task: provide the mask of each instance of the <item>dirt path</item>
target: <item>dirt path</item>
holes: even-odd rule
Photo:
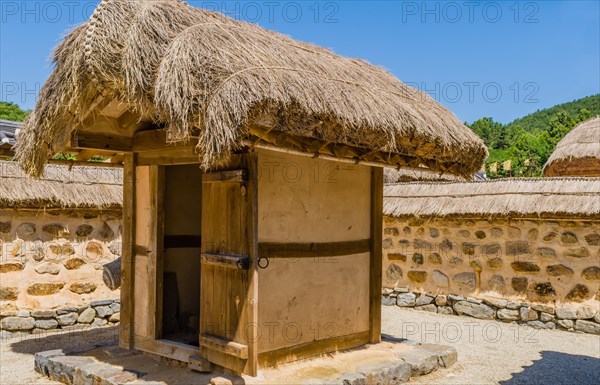
[[[465,317],[447,316],[395,307],[383,307],[383,334],[399,338],[406,338],[422,342],[439,343],[454,346],[459,352],[459,362],[450,369],[439,371],[410,382],[417,384],[577,384],[585,385],[600,384],[600,336],[559,331],[538,330],[492,321],[484,321]],[[116,327],[45,336],[33,336],[23,339],[0,340],[0,385],[58,384],[40,376],[33,369],[33,354],[39,350],[66,349],[87,346],[94,343],[115,341],[117,335]]]
[[[458,363],[452,368],[417,379],[410,383],[427,384],[580,384],[600,384],[600,336],[581,334],[555,330],[539,330],[493,321],[486,321],[463,317],[439,315],[438,314],[392,307],[383,307],[383,333],[412,340],[450,345],[457,349],[459,356]]]

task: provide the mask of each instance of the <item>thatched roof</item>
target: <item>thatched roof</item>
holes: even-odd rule
[[[544,176],[564,176],[568,175],[591,176],[600,176],[600,115],[577,125],[571,130],[557,145],[555,150],[548,160],[544,168]]]
[[[122,204],[122,194],[123,174],[122,169],[101,167],[77,166],[70,167],[50,164],[45,166],[44,177],[37,179],[29,178],[16,162],[6,161],[0,161],[0,209],[26,208],[47,209],[67,208],[72,209],[92,209],[111,210],[120,209]]]
[[[487,153],[482,141],[450,112],[426,94],[405,85],[388,72],[365,61],[341,57],[326,49],[297,41],[278,33],[216,13],[192,7],[178,0],[141,1],[133,0],[103,0],[89,21],[74,29],[56,49],[53,56],[55,67],[42,90],[35,109],[27,121],[17,148],[17,157],[28,173],[37,174],[48,155],[63,148],[67,144],[70,132],[77,127],[96,105],[99,97],[122,101],[140,116],[150,116],[157,127],[167,127],[169,141],[195,141],[202,166],[207,169],[223,161],[248,138],[269,142],[281,147],[283,142],[297,144],[306,152],[317,152],[327,145],[335,156],[353,157],[359,160],[375,160],[395,166],[425,167],[466,176],[479,169]],[[331,146],[337,143],[353,147],[342,155]]]
[[[460,183],[448,182],[429,183],[423,182],[392,184],[384,186],[384,214],[397,217],[413,216],[426,217],[477,217],[481,218],[496,217],[537,217],[560,216],[579,216],[600,218],[600,178],[553,178],[549,179],[500,179],[483,182],[464,182]]]

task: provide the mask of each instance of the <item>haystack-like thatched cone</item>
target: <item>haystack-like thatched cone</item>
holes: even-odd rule
[[[578,125],[569,132],[557,145],[555,150],[544,166],[544,176],[600,176],[600,115]]]
[[[404,84],[384,70],[360,60],[343,58],[326,49],[296,41],[286,36],[175,0],[103,0],[89,21],[74,29],[54,51],[55,68],[41,92],[36,108],[25,124],[17,149],[17,158],[29,174],[39,174],[47,157],[68,145],[71,131],[98,131],[88,117],[101,115],[102,100],[121,101],[133,112],[156,128],[167,128],[169,141],[197,141],[197,151],[203,168],[208,169],[222,162],[247,139],[265,141],[279,148],[293,142],[303,147],[301,151],[319,154],[325,146],[336,156],[406,167],[422,167],[460,175],[468,175],[478,170],[487,154],[483,142],[451,113],[427,95]],[[351,146],[351,151],[336,151],[338,145]],[[125,131],[119,135],[133,136],[135,132]]]

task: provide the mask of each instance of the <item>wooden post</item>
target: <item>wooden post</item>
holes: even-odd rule
[[[119,336],[119,342],[120,346],[126,349],[132,349],[134,341],[134,286],[135,268],[134,264],[135,252],[135,197],[136,169],[135,154],[127,153],[124,159],[123,202],[122,247],[121,280],[121,302]]]
[[[369,331],[370,337],[369,339],[371,343],[377,343],[381,341],[381,334],[382,270],[382,243],[383,209],[383,169],[380,167],[371,167],[371,239],[370,280]]]
[[[248,289],[247,298],[249,309],[247,317],[248,327],[244,328],[248,332],[247,339],[248,350],[247,373],[252,376],[256,376],[258,371],[258,297],[258,278],[257,263],[259,257],[258,252],[258,154],[254,152],[246,154],[248,174],[248,194],[247,225],[249,248],[248,247],[249,254]]]
[[[149,254],[148,269],[150,273],[149,280],[149,312],[150,314],[148,335],[158,339],[162,338],[162,311],[163,289],[164,243],[164,166],[150,166],[149,171],[150,213],[149,234]]]

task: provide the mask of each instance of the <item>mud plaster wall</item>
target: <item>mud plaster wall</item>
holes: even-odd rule
[[[452,219],[432,219],[400,218],[384,217],[383,254],[383,286],[389,288],[402,287],[435,293],[472,294],[486,293],[499,294],[503,297],[513,297],[532,302],[582,302],[588,300],[600,300],[600,222],[587,220],[510,220]]]
[[[67,306],[80,306],[98,299],[119,299],[119,290],[111,291],[107,288],[102,279],[102,266],[120,256],[121,244],[120,212],[78,211],[63,210],[46,212],[41,211],[7,210],[0,210],[0,311],[52,309]]]
[[[370,168],[269,152],[262,150],[259,154],[259,171],[258,236],[260,242],[302,243],[355,241],[370,238]],[[346,256],[314,258],[274,258],[267,269],[259,269],[259,324],[266,337],[259,340],[259,351],[264,352],[321,340],[365,331],[369,329],[369,264],[370,252]]]

